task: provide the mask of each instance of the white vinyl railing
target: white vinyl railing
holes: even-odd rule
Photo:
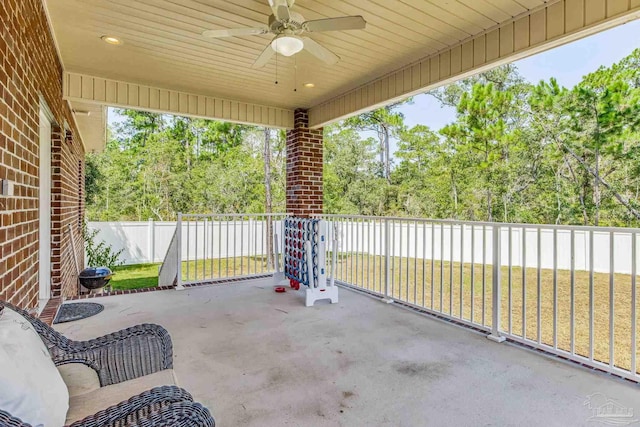
[[[249,278],[274,273],[281,260],[278,248],[283,248],[280,243],[282,239],[282,224],[285,214],[218,214],[206,215],[178,214],[176,231],[177,247],[179,251],[177,266],[177,283],[179,288],[187,284],[201,283],[225,279]]]
[[[336,237],[328,240],[326,258],[335,260],[329,275],[336,283],[362,289],[388,300],[409,306],[486,331],[497,342],[506,338],[607,372],[638,381],[637,340],[639,229],[471,222],[412,218],[321,215],[327,227],[327,234]],[[176,268],[161,270],[175,276],[178,288],[188,284],[261,276],[274,273],[281,264],[283,214],[227,215],[193,215],[179,214],[173,245],[176,253],[166,257]]]
[[[382,297],[487,331],[496,340],[507,338],[626,378],[640,380],[637,367],[637,277],[639,229],[469,222],[441,220],[333,215],[322,215],[331,231],[337,235],[338,247],[334,248],[330,239],[327,251],[336,253],[335,271],[330,272],[338,283],[363,289]]]

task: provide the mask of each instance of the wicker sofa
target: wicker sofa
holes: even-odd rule
[[[69,409],[67,423],[72,427],[128,426],[214,426],[215,422],[206,408],[195,402],[190,394],[176,385],[173,369],[173,352],[171,339],[167,331],[159,325],[142,324],[87,341],[72,341],[28,313],[5,302],[0,301],[0,310],[6,307],[16,312],[29,321],[48,349],[52,360],[57,367],[69,391]],[[0,426],[29,426],[10,414],[0,409]],[[133,396],[124,401],[127,396]]]

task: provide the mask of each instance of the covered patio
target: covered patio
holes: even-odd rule
[[[56,329],[75,339],[83,339],[135,324],[149,322],[161,323],[173,337],[175,371],[181,384],[213,412],[219,425],[256,426],[309,425],[318,426],[518,425],[523,426],[546,425],[550,426],[589,425],[609,418],[593,418],[603,396],[635,411],[640,410],[640,398],[636,385],[556,359],[551,359],[516,345],[491,343],[483,334],[388,304],[353,290],[341,289],[341,303],[305,308],[300,295],[293,292],[278,295],[272,291],[272,279],[255,279],[242,282],[198,287],[179,292],[161,291],[94,299],[105,305],[105,312],[85,320],[57,325]]]
[[[84,217],[84,154],[103,149],[107,140],[105,109],[116,107],[286,129],[286,215],[304,218],[323,217],[323,126],[639,18],[640,0],[452,0],[448,1],[318,0],[113,0],[7,0],[0,7],[0,20],[5,22],[0,43],[0,298],[20,307],[54,315],[59,304],[78,295],[77,273]],[[176,240],[170,285],[179,288],[99,298],[106,310],[91,319],[55,326],[71,339],[87,339],[139,323],[157,323],[167,329],[174,343],[175,373],[194,398],[209,407],[220,425],[347,425],[590,425],[593,421],[634,423],[639,409],[636,326],[637,230],[608,230],[628,239],[630,295],[623,348],[625,360],[619,362],[615,353],[613,297],[606,310],[594,308],[593,230],[569,231],[571,263],[576,232],[590,237],[590,299],[584,298],[587,353],[575,348],[574,263],[571,268],[568,337],[558,336],[558,280],[554,274],[550,300],[552,327],[541,314],[540,291],[536,308],[526,311],[525,267],[522,282],[522,313],[512,308],[512,259],[508,255],[508,305],[500,294],[500,224],[460,223],[397,218],[333,218],[347,230],[373,230],[372,239],[385,237],[385,252],[367,252],[359,240],[341,255],[356,259],[355,267],[340,257],[340,303],[306,308],[296,293],[274,294],[272,278],[245,279],[242,268],[231,284],[210,284],[210,277],[184,276],[181,240]],[[313,32],[303,23],[311,38],[333,52],[329,62],[308,51],[289,57],[272,56],[269,45],[292,23],[290,12],[310,21],[353,15],[367,24],[357,31]],[[492,255],[483,244],[481,303],[474,299],[473,278],[468,317],[463,302],[465,232],[473,243],[478,231],[492,247]],[[594,318],[609,324],[608,358],[594,350]],[[243,28],[254,28],[255,36],[207,39],[206,32]],[[431,253],[416,244],[403,252],[403,235],[425,236],[430,226]],[[210,219],[186,215],[186,235],[203,221],[214,243]],[[389,223],[399,222],[399,253],[390,250]],[[211,260],[205,247],[201,260],[196,239],[193,265],[205,271]],[[431,259],[430,308],[425,303],[425,259]],[[439,293],[434,280],[436,229],[439,227]],[[536,226],[538,282],[540,288],[542,226]],[[256,227],[244,214],[225,220],[228,240],[230,222]],[[422,260],[422,303],[418,299],[417,260]],[[357,262],[373,260],[372,280]],[[460,293],[454,293],[454,268],[460,268]],[[528,312],[535,319],[536,335],[527,333]],[[400,258],[398,287],[394,292],[395,258]],[[251,246],[238,257],[264,255]],[[454,231],[459,242],[458,266],[454,263]],[[448,258],[443,257],[445,229],[449,233]],[[507,224],[509,253],[515,224]],[[471,249],[471,278],[479,264]],[[183,232],[183,216],[179,214],[176,236]],[[481,304],[481,320],[474,316],[474,304]],[[557,272],[557,249],[554,245],[553,271]],[[519,333],[511,319],[522,317]],[[269,18],[280,23],[265,31]],[[609,291],[613,295],[613,260]],[[266,51],[270,60],[256,63]],[[557,229],[548,234],[557,244]],[[493,264],[491,280],[484,272]],[[450,279],[445,285],[445,260]]]

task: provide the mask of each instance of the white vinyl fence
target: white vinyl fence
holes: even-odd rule
[[[103,241],[116,251],[123,250],[120,259],[124,265],[151,263],[159,263],[163,261],[176,227],[176,222],[159,222],[151,220],[142,222],[89,222],[87,227],[100,231],[95,238]]]
[[[219,217],[211,218],[204,216],[183,224],[183,230],[181,242],[182,261],[237,257],[266,256],[267,248],[265,237],[267,222],[264,216],[254,219],[250,217]],[[89,222],[87,227],[100,231],[95,238],[111,246],[115,252],[122,250],[120,261],[125,265],[152,263],[163,263],[176,229],[176,222],[158,222],[150,220],[141,222]],[[273,233],[280,236],[282,213],[279,218],[273,220]]]
[[[491,259],[492,241],[485,236],[493,231],[491,225],[468,223],[461,224],[439,223],[394,219],[386,221],[362,221],[352,217],[342,220],[329,217],[327,221],[328,232],[335,230],[338,234],[339,252],[354,252],[375,256],[386,256],[386,249],[392,257],[427,259],[460,262],[472,262],[472,252],[476,260]],[[593,272],[608,274],[611,270],[610,259],[611,247],[615,256],[614,273],[632,274],[631,242],[633,229],[618,229],[614,232],[607,230],[599,232],[597,227],[589,230],[559,226],[499,224],[501,228],[501,265],[517,267],[525,265],[530,268],[536,268],[549,269],[570,270],[572,261],[571,250],[573,238],[574,269],[578,271],[589,271],[589,234],[593,230]],[[384,246],[385,227],[389,227],[389,247]],[[538,244],[541,252],[538,257]]]
[[[472,241],[476,259],[491,259],[492,247],[490,240],[482,238],[482,234],[491,232],[490,227],[463,225],[438,224],[390,220],[389,226],[391,256],[413,257],[449,261],[451,253],[455,262],[460,261],[461,253],[465,262],[470,262]],[[540,258],[541,268],[555,268],[567,271],[571,266],[571,228],[536,226],[526,229],[507,226],[501,229],[502,248],[511,247],[511,252],[501,251],[501,265],[522,266],[525,260],[528,267],[537,267],[538,257],[538,229],[533,227],[539,227]],[[126,265],[149,263],[159,263],[163,261],[175,230],[176,222],[159,222],[151,220],[144,222],[90,222],[88,227],[99,230],[97,237],[113,247],[116,251],[123,250],[120,259]],[[200,254],[195,258],[202,258],[206,255],[210,258],[227,258],[235,243],[241,250],[240,256],[265,255],[265,243],[255,240],[255,235],[263,236],[264,221],[247,221],[235,224],[224,221],[203,221],[196,226],[191,228],[182,240],[183,253]],[[339,220],[328,218],[327,225],[330,233],[335,222],[339,234],[340,252],[357,252],[372,255],[385,255],[385,245],[380,236],[384,235],[385,222],[359,222]],[[614,273],[631,274],[631,233],[600,231],[593,231],[593,272],[610,273],[609,257],[612,245],[615,255]],[[589,231],[574,229],[574,269],[580,271],[589,271]],[[559,256],[554,260],[554,238]],[[274,231],[278,233],[280,224],[276,222]],[[438,242],[432,248],[431,241]],[[461,236],[461,226],[464,230]]]

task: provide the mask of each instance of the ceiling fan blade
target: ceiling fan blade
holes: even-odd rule
[[[291,17],[290,12],[288,6],[284,5],[283,6],[279,6],[277,9],[276,16],[277,17],[279,21],[289,21]]]
[[[362,16],[346,16],[344,17],[323,19],[307,21],[303,25],[304,29],[309,32],[338,31],[364,29],[366,26],[366,22]]]
[[[335,54],[328,49],[321,45],[315,41],[307,37],[303,37],[302,39],[304,43],[304,49],[324,62],[330,65],[337,63],[341,58]]]
[[[269,3],[272,9],[274,14],[278,21],[288,21],[291,17],[289,9],[290,5],[289,3],[293,4],[293,1],[283,0],[269,0]]]
[[[264,67],[275,54],[275,52],[272,48],[270,42],[253,64],[252,67],[254,69],[258,69]]]
[[[266,34],[270,31],[266,28],[239,28],[235,29],[231,29],[209,30],[203,32],[202,35],[209,38],[220,38],[242,36],[246,36]]]

